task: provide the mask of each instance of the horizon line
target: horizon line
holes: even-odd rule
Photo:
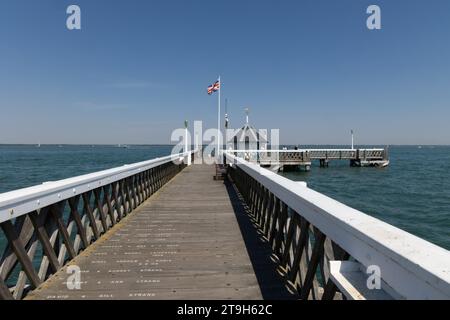
[[[178,144],[178,143],[120,143],[38,143],[0,143],[0,146],[10,146],[14,145],[23,146],[34,146],[38,145],[43,146],[43,145],[48,146],[119,146],[117,145],[124,146],[174,146]],[[450,146],[450,142],[449,144],[406,144],[399,143],[393,144],[372,144],[355,144],[355,146],[383,146],[387,147],[394,146]],[[315,143],[307,144],[284,143],[279,146],[350,146],[350,144],[339,144]],[[207,146],[209,144],[202,144],[203,146]]]

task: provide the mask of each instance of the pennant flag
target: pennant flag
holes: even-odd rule
[[[208,85],[207,92],[210,95],[215,92],[219,90],[220,88],[220,82],[218,79],[215,83],[209,86]]]

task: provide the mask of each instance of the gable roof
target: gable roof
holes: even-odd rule
[[[236,133],[231,137],[229,141],[235,140],[234,139],[234,137],[237,137],[238,141],[243,142],[245,141],[245,137],[248,136],[251,141],[268,142],[268,141],[267,137],[261,136],[255,128],[247,123],[243,126],[243,127],[236,131]]]

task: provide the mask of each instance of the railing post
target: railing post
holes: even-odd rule
[[[273,249],[274,239],[275,239],[275,235],[277,224],[279,225],[280,223],[279,214],[280,216],[280,201],[276,196],[275,199],[274,210],[272,222],[268,237],[271,248]]]
[[[297,227],[297,223],[298,215],[294,214],[290,216],[288,229],[285,243],[284,250],[281,263],[281,267],[285,268],[287,271],[288,263],[290,260],[290,252],[292,241],[294,236],[295,228]]]
[[[280,220],[277,233],[276,232],[275,241],[274,253],[278,256],[280,263],[282,260],[283,256],[281,251],[281,247],[284,239],[284,230],[286,226],[287,222],[288,214],[288,208],[286,204],[282,203],[280,210]]]
[[[308,240],[309,240],[309,232],[308,232],[310,224],[304,218],[300,217],[300,233],[297,244],[293,253],[293,257],[294,257],[292,265],[291,270],[289,270],[288,278],[290,282],[294,285],[300,265],[300,262]],[[294,214],[298,214],[295,211]]]
[[[266,216],[266,218],[263,223],[263,227],[262,229],[264,234],[268,239],[269,237],[269,228],[272,220],[272,224],[273,222],[273,216],[274,200],[274,196],[269,190],[269,202],[267,211]]]
[[[315,241],[314,245],[308,266],[306,275],[303,284],[301,285],[300,298],[304,300],[308,299],[309,293],[313,284],[313,281],[316,274],[317,267],[323,254],[323,250],[324,250],[323,246],[325,239],[325,235],[316,228],[315,237]]]

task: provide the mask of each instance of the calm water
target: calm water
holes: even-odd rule
[[[45,181],[49,181],[62,179],[110,168],[163,156],[169,155],[173,147],[168,145],[164,146],[130,146],[126,148],[114,146],[69,146],[43,145],[39,148],[35,146],[29,146],[19,145],[15,146],[9,145],[0,145],[0,193],[7,191],[39,184]]]
[[[309,187],[332,197],[342,202],[446,248],[450,250],[450,147],[442,146],[417,148],[417,146],[399,146],[390,148],[390,166],[386,168],[350,168],[347,161],[331,161],[329,168],[319,168],[315,162],[310,172],[284,173],[289,179],[306,181]],[[114,146],[48,146],[42,145],[39,149],[35,146],[0,146],[0,193],[49,181],[60,179],[166,155],[170,154],[172,146],[131,146],[127,149]]]

